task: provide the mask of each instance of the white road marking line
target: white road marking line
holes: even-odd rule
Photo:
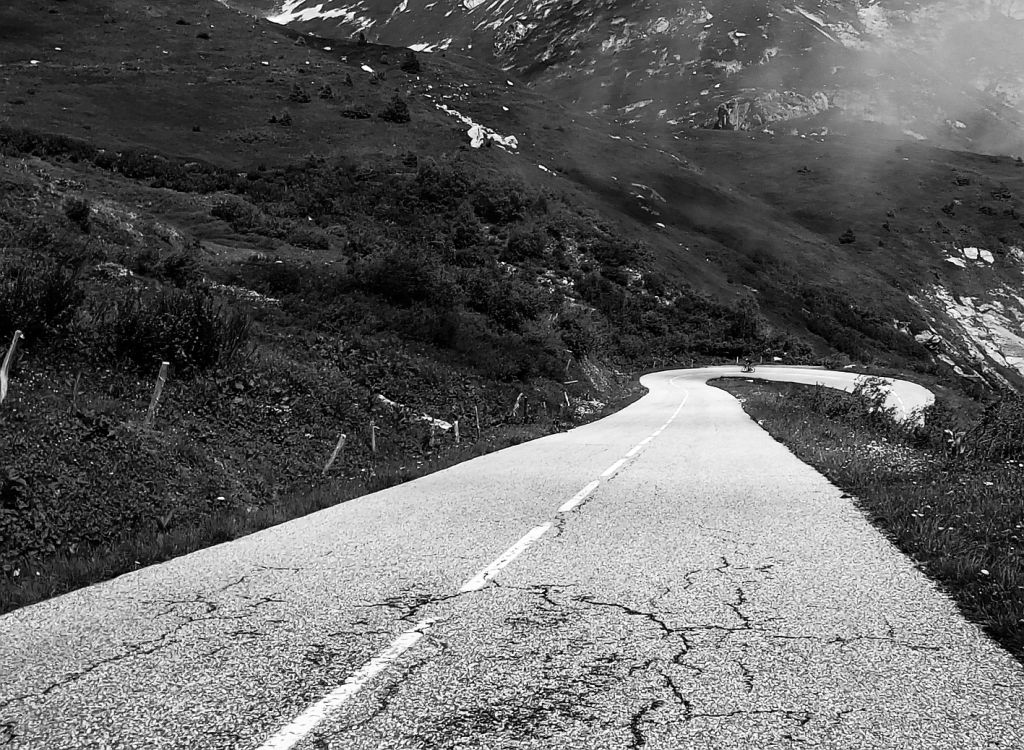
[[[643,449],[644,445],[642,443],[633,447],[630,451],[626,453],[626,458],[631,458],[636,455],[639,451]]]
[[[534,528],[508,549],[494,561],[466,582],[460,589],[460,593],[480,590],[486,586],[489,581],[495,577],[500,570],[515,559],[553,526],[550,522]]]
[[[303,739],[330,714],[351,698],[368,682],[391,665],[406,651],[416,644],[426,630],[434,624],[434,619],[427,619],[420,622],[413,628],[399,635],[385,650],[368,662],[350,677],[340,686],[318,701],[263,743],[257,750],[289,750]]]
[[[557,511],[559,513],[569,512],[596,490],[600,484],[599,480],[595,480],[587,485],[569,500],[559,507]]]
[[[610,477],[618,471],[627,461],[627,459],[619,459],[604,471],[600,476],[602,478],[606,478]]]

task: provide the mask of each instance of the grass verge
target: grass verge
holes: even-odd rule
[[[749,416],[802,459],[850,494],[869,519],[951,596],[966,617],[977,623],[1019,660],[1024,662],[1024,445],[1017,439],[1024,426],[1020,397],[1010,396],[990,405],[974,422],[965,423],[940,403],[925,413],[925,426],[913,427],[899,424],[879,406],[869,390],[853,395],[821,387],[728,379],[712,383],[738,398]]]

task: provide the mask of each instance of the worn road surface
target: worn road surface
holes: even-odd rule
[[[0,617],[0,748],[244,748],[252,750],[394,748],[921,748],[1024,748],[1024,670],[977,629],[830,484],[760,430],[729,395],[703,382],[732,368],[663,372],[645,377],[649,395],[601,422],[509,449],[296,521]],[[757,375],[849,385],[854,376],[788,368],[759,368]],[[906,410],[918,405],[927,392],[907,386],[897,389]]]

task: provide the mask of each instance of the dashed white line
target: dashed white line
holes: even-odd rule
[[[303,739],[330,714],[351,698],[371,679],[386,669],[406,651],[416,644],[430,626],[434,624],[434,620],[427,619],[420,622],[413,628],[400,634],[387,648],[352,675],[340,686],[318,701],[263,743],[258,750],[289,750]]]
[[[534,528],[508,549],[504,553],[465,583],[460,589],[460,593],[480,590],[486,586],[488,582],[496,576],[499,571],[515,559],[553,526],[550,522]]]
[[[616,473],[628,460],[624,458],[618,460],[606,469],[600,476],[602,478],[606,478],[610,477]]]
[[[559,507],[557,513],[564,513],[569,512],[596,490],[600,484],[599,480],[595,480],[587,485],[569,500]]]

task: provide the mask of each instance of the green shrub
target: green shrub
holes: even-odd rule
[[[418,160],[416,182],[420,199],[444,205],[458,205],[470,192],[470,181],[461,169],[455,164],[447,160],[438,161],[428,157]],[[479,215],[474,203],[474,211]]]
[[[330,239],[326,232],[318,227],[300,224],[296,224],[287,232],[287,241],[293,245],[309,249],[322,250],[326,250],[330,248]]]
[[[542,289],[512,278],[504,278],[490,284],[484,293],[482,299],[476,301],[477,308],[484,312],[501,327],[511,331],[520,331],[526,322],[536,319],[551,308],[553,297]]]
[[[395,96],[378,116],[385,121],[396,123],[406,123],[410,121],[411,117],[407,103],[399,97]]]
[[[600,264],[606,266],[621,266],[636,263],[640,258],[642,251],[641,246],[637,243],[618,238],[605,238],[597,241],[589,247],[589,251]]]
[[[66,217],[72,224],[76,226],[83,232],[89,232],[90,226],[89,220],[91,208],[89,203],[85,198],[70,197],[64,203],[63,209]]]
[[[522,219],[530,202],[523,184],[507,177],[495,177],[479,178],[473,185],[472,205],[477,216],[484,221],[494,224],[504,225]]]
[[[303,289],[306,279],[302,271],[293,265],[282,262],[252,262],[244,264],[234,282],[269,296],[274,297],[282,297],[298,293]]]
[[[24,154],[42,157],[52,157],[67,158],[72,162],[91,161],[97,157],[98,149],[84,141],[65,136],[34,132],[29,130],[0,125],[0,152],[11,155],[20,155]]]
[[[258,208],[244,199],[234,195],[225,195],[216,201],[210,211],[211,215],[228,223],[236,231],[252,231],[261,227],[264,223],[262,213]]]
[[[32,343],[64,333],[70,325],[83,299],[84,294],[77,274],[46,259],[32,260],[0,261],[0,334],[6,339],[16,330],[21,330]]]
[[[207,290],[191,287],[186,289],[165,288],[154,294],[145,294],[129,289],[99,307],[97,318],[99,322],[98,344],[106,355],[126,361],[143,370],[150,370],[162,360],[171,361],[179,374],[189,374],[228,364],[242,349],[250,338],[251,318],[217,301]]]
[[[1006,394],[997,401],[987,406],[979,421],[963,435],[962,442],[963,447],[962,454],[964,458],[975,461],[996,462],[1011,460],[1024,460],[1024,398],[1018,394]]]
[[[438,259],[415,247],[392,247],[372,254],[362,261],[357,272],[357,279],[365,290],[383,297],[396,305],[407,307],[413,304],[432,300],[445,301],[449,307],[454,307],[457,301],[454,294],[454,288],[442,280]]]
[[[406,53],[400,65],[400,69],[406,73],[417,74],[421,72],[421,64],[419,59],[416,55],[414,51],[410,49]]]
[[[288,101],[296,103],[308,103],[312,100],[310,96],[298,83],[294,83],[292,88],[288,96]]]
[[[509,233],[504,258],[512,262],[520,262],[532,259],[538,259],[543,257],[549,240],[547,233],[538,226],[515,226]]]
[[[186,249],[168,250],[164,251],[153,248],[146,248],[133,253],[122,256],[121,262],[134,273],[167,282],[179,287],[184,287],[198,282],[202,277],[199,261],[194,251]]]

